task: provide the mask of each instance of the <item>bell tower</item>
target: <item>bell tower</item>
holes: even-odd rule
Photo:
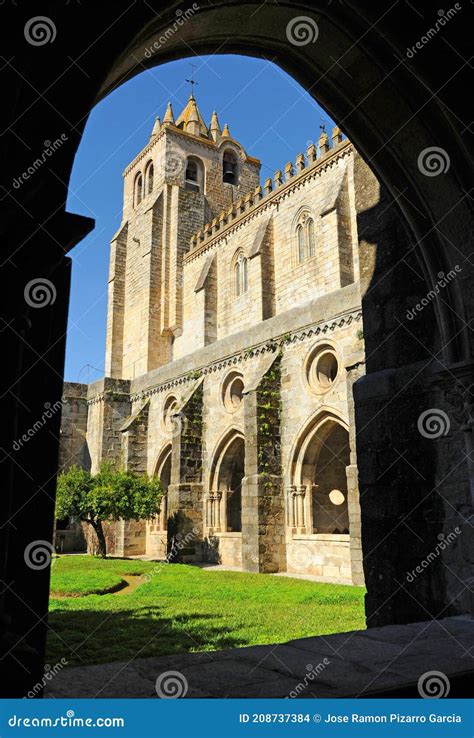
[[[128,379],[139,376],[173,360],[173,342],[182,331],[182,261],[192,235],[243,195],[254,190],[259,183],[260,161],[247,155],[239,142],[232,137],[227,124],[221,129],[217,113],[213,112],[208,128],[204,121],[192,92],[185,107],[176,119],[169,101],[162,121],[156,119],[149,141],[124,171],[124,194],[122,223],[111,242],[109,278],[105,376]]]

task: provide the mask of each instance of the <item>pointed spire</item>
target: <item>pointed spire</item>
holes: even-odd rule
[[[174,117],[172,106],[170,101],[169,100],[167,107],[165,115],[163,119],[163,125],[172,124],[175,122]]]
[[[191,93],[185,107],[176,120],[175,125],[184,131],[193,135],[199,136],[201,135],[207,137],[208,131],[200,112],[193,94]]]
[[[187,114],[185,115],[184,126],[185,131],[194,135],[199,135],[201,131],[200,130],[199,114],[194,96],[191,92],[188,102],[187,107]]]
[[[221,130],[218,118],[216,111],[213,111],[209,128],[212,139],[216,141],[221,134]]]
[[[156,136],[160,132],[161,126],[161,122],[159,117],[157,116],[154,124],[150,138],[152,138]]]
[[[222,137],[230,137],[230,133],[228,124],[226,123],[222,132]]]

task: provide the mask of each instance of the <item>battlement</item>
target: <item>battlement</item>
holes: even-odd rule
[[[300,152],[296,157],[295,162],[288,162],[283,169],[276,170],[274,177],[265,179],[263,187],[259,184],[253,192],[248,192],[236,201],[226,210],[221,211],[218,216],[204,226],[190,238],[190,249],[185,258],[190,260],[207,247],[209,243],[232,227],[251,211],[253,215],[260,206],[266,206],[270,201],[280,196],[289,187],[297,181],[304,178],[309,174],[322,169],[331,163],[335,157],[352,150],[352,143],[347,139],[343,139],[342,131],[336,126],[331,133],[331,144],[328,135],[323,131],[317,143],[310,143],[305,154]]]

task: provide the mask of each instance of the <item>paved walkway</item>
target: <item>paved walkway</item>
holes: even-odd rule
[[[472,691],[474,672],[474,620],[466,616],[400,626],[389,626],[360,631],[299,639],[284,643],[213,652],[184,654],[64,669],[48,684],[45,697],[157,698],[156,681],[162,674],[162,684],[166,685],[168,671],[181,672],[175,685],[187,685],[186,698],[277,698],[289,696],[308,698],[379,696],[418,697],[420,692],[440,689],[445,697],[447,688],[451,697],[468,696],[468,683]],[[431,678],[426,674],[432,671],[439,672]]]

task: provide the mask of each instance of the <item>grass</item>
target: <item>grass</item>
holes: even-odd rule
[[[364,628],[363,588],[236,572],[210,572],[192,566],[117,559],[102,560],[86,556],[67,556],[56,559],[52,571],[51,591],[74,596],[59,599],[51,595],[47,662],[55,664],[64,656],[71,666],[195,651],[206,651],[260,644],[283,642],[291,639]],[[90,594],[115,586],[124,575],[148,575],[148,580],[128,594]]]

